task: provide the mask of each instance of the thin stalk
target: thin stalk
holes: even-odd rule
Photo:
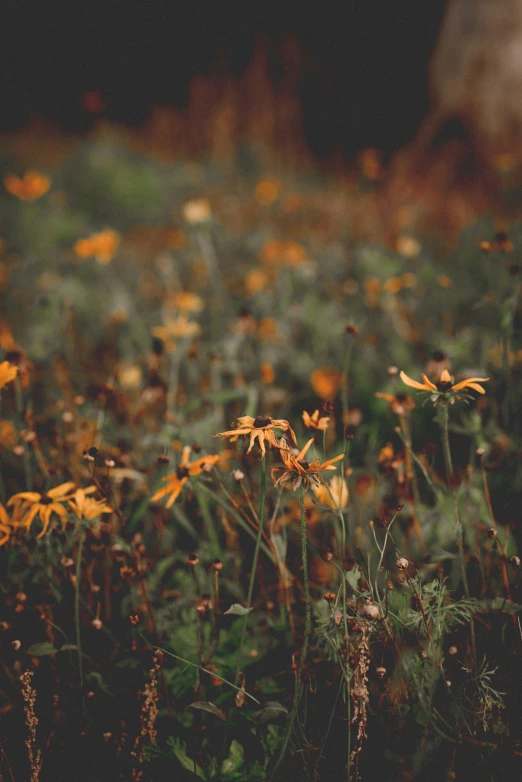
[[[303,485],[300,486],[300,510],[301,532],[301,548],[303,571],[303,580],[305,599],[305,629],[298,678],[301,679],[302,674],[307,654],[309,635],[311,628],[311,614],[308,573],[307,554],[307,532],[305,512],[305,490]]]
[[[260,498],[260,504],[258,530],[256,540],[248,590],[246,607],[247,611],[244,617],[238,652],[235,678],[236,684],[239,679],[239,675],[241,667],[241,658],[251,604],[256,575],[257,563],[262,540],[265,511],[266,477],[266,456],[261,461],[261,475]]]
[[[83,692],[83,665],[81,641],[80,612],[80,591],[81,571],[83,547],[85,536],[85,528],[80,518],[78,519],[76,527],[79,532],[79,536],[75,576],[75,601],[74,605],[75,617],[76,641],[78,658],[78,666],[79,670],[80,686]]]

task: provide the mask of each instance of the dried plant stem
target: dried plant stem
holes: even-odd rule
[[[26,716],[26,724],[29,734],[25,742],[28,752],[31,773],[30,782],[38,782],[39,780],[41,761],[41,750],[36,750],[36,729],[38,725],[38,720],[34,708],[36,700],[36,691],[32,685],[33,671],[25,671],[20,678],[22,685],[22,695],[25,702],[24,708]]]
[[[243,647],[251,605],[254,585],[256,576],[257,563],[262,540],[265,511],[266,479],[266,457],[263,457],[261,463],[260,507],[258,521],[258,528],[247,596],[247,602],[246,606],[247,612],[244,617],[237,658],[235,679],[236,685],[239,680],[239,676],[241,669],[241,661]]]

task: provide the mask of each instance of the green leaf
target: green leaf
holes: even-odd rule
[[[243,616],[251,612],[253,609],[252,607],[248,609],[240,604],[236,603],[231,606],[228,610],[223,613],[226,614],[230,614],[239,616]]]
[[[168,743],[173,753],[180,763],[182,767],[193,774],[195,778],[205,779],[205,775],[201,767],[192,760],[186,753],[186,747],[182,739],[170,737]]]
[[[279,717],[288,715],[288,710],[283,705],[276,701],[268,701],[264,709],[256,713],[257,722],[264,723]]]
[[[61,652],[66,651],[72,652],[73,651],[77,651],[77,645],[68,643],[61,646],[59,651]]]
[[[224,712],[214,704],[210,702],[194,702],[188,707],[195,709],[204,711],[213,715],[226,722],[226,716]]]
[[[244,761],[244,751],[242,745],[234,739],[230,746],[230,755],[224,760],[222,768],[223,773],[226,773],[238,771]]]
[[[51,642],[41,642],[31,645],[27,650],[27,654],[37,657],[42,656],[52,655],[57,653],[58,651]]]

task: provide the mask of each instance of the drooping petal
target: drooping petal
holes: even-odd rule
[[[338,455],[338,456],[326,461],[326,462],[321,465],[320,465],[319,469],[323,470],[324,469],[336,469],[338,468],[332,466],[335,462],[339,461],[345,458],[344,454],[343,454]]]
[[[407,386],[424,391],[429,390],[425,385],[418,382],[412,379],[408,376],[401,370],[400,375],[401,379]],[[436,391],[436,386],[435,389]]]
[[[180,480],[178,485],[169,498],[166,503],[165,507],[170,508],[173,504],[180,494],[182,490],[184,485],[188,479],[185,477]]]
[[[476,386],[475,384],[488,381],[490,378],[469,378],[458,383],[452,387],[452,391],[457,391],[464,388],[469,387],[473,388],[484,394],[485,390],[480,386]]]
[[[13,505],[17,502],[24,500],[31,503],[36,503],[40,501],[41,495],[35,492],[22,492],[12,496],[7,503],[8,506]]]
[[[391,403],[395,402],[395,398],[393,395],[382,392],[375,392],[375,397],[383,399],[388,402]]]
[[[438,391],[438,389],[436,385],[431,382],[425,374],[421,374],[422,379],[423,378],[425,385],[426,390],[434,391]],[[450,381],[448,382],[451,382],[451,378]]]
[[[49,490],[47,493],[49,497],[55,498],[64,496],[69,493],[75,488],[75,483],[71,481],[62,484]]]
[[[300,452],[295,458],[297,462],[304,459],[304,457],[306,454],[308,450],[314,441],[314,438],[311,438],[306,444]]]

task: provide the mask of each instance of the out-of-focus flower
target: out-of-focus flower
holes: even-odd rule
[[[378,181],[383,176],[382,154],[377,148],[367,148],[359,153],[359,159],[361,170],[366,178],[373,181]]]
[[[343,453],[321,464],[319,459],[309,463],[305,458],[307,452],[314,441],[312,437],[300,452],[294,456],[291,452],[285,439],[282,440],[280,450],[281,457],[284,466],[274,467],[272,471],[272,477],[275,486],[288,480],[292,481],[293,490],[296,490],[303,484],[305,488],[310,488],[315,485],[321,485],[323,470],[336,470],[335,462],[345,458]],[[279,477],[276,477],[281,470],[283,472]]]
[[[301,266],[308,258],[305,248],[301,245],[293,241],[287,240],[269,240],[262,247],[259,254],[259,258],[262,264],[268,267],[275,267],[279,265],[294,268]]]
[[[266,384],[270,384],[274,382],[275,378],[275,373],[273,368],[271,364],[266,362],[261,364],[260,369],[261,378],[262,382]]]
[[[453,282],[452,278],[446,275],[441,275],[437,276],[436,280],[439,286],[444,288],[448,288],[452,286]]]
[[[275,177],[268,177],[260,180],[257,184],[255,190],[255,198],[262,206],[268,206],[274,203],[278,199],[280,191],[280,183]]]
[[[14,365],[8,361],[3,361],[0,365],[0,388],[3,388],[6,384],[10,382],[16,378],[18,373],[18,367]]]
[[[42,537],[46,532],[49,526],[52,514],[57,514],[65,525],[67,521],[67,511],[64,505],[73,495],[71,493],[74,488],[74,482],[66,482],[42,494],[35,492],[23,492],[13,495],[8,501],[8,506],[14,505],[16,515],[21,519],[15,524],[29,529],[34,519],[38,516],[43,524],[43,528],[38,537]]]
[[[253,295],[264,289],[266,287],[268,280],[267,274],[261,269],[253,269],[246,274],[244,281],[245,290],[249,295]]]
[[[171,307],[182,312],[188,313],[195,312],[200,312],[205,306],[202,298],[197,294],[186,291],[184,292],[179,292],[167,297],[165,302],[166,306]]]
[[[9,448],[13,448],[16,443],[17,439],[17,432],[14,426],[10,421],[0,420],[0,446]]]
[[[118,380],[121,386],[126,389],[131,390],[140,388],[142,383],[142,370],[138,365],[128,364],[124,364],[119,367],[117,373]]]
[[[306,428],[319,430],[324,431],[328,428],[330,421],[330,416],[321,416],[319,411],[317,408],[311,416],[307,411],[303,411],[302,416],[304,424]]]
[[[170,494],[166,503],[165,507],[168,508],[176,501],[189,477],[193,477],[209,470],[219,459],[218,455],[203,456],[193,462],[189,462],[189,458],[191,450],[191,446],[186,446],[183,450],[180,462],[175,472],[164,477],[163,481],[167,484],[157,491],[151,499],[154,502]]]
[[[74,246],[74,251],[78,257],[83,258],[95,257],[98,262],[102,264],[107,264],[111,262],[115,255],[121,240],[120,234],[113,230],[108,229],[101,232],[94,234],[87,238],[78,240]]]
[[[349,492],[348,487],[344,479],[340,476],[336,475],[327,483],[312,486],[313,491],[317,501],[321,504],[334,509],[341,509],[346,508],[349,500]]]
[[[343,375],[341,371],[331,368],[318,368],[312,372],[310,379],[312,388],[315,394],[322,399],[333,399],[341,387],[343,379]]]
[[[6,190],[12,195],[24,201],[32,201],[36,200],[48,192],[51,186],[51,179],[45,175],[41,174],[34,170],[28,170],[22,178],[12,174],[4,176],[4,185]]]
[[[167,320],[164,326],[156,327],[152,328],[152,334],[162,340],[167,344],[170,338],[177,338],[182,339],[195,337],[201,335],[201,325],[196,321],[190,321],[185,315],[181,315],[177,318]]]
[[[0,547],[6,544],[10,537],[12,529],[10,525],[10,520],[5,509],[0,502]]]
[[[409,395],[400,392],[394,395],[382,392],[374,393],[377,398],[383,399],[389,403],[391,411],[397,415],[402,416],[410,412],[415,406],[415,401]]]
[[[404,257],[409,258],[414,258],[418,256],[421,250],[421,245],[416,239],[410,236],[401,236],[397,239],[396,246],[397,252]]]
[[[201,198],[203,199],[196,199],[186,202],[183,208],[183,217],[189,224],[196,225],[206,223],[212,219],[212,214],[210,200]]]
[[[214,435],[221,437],[228,437],[231,442],[235,442],[242,436],[249,436],[249,446],[247,452],[249,454],[257,438],[263,458],[266,456],[265,442],[272,446],[280,448],[281,444],[277,441],[275,430],[280,429],[281,431],[289,433],[295,445],[297,445],[296,436],[288,421],[281,419],[272,419],[271,417],[260,415],[255,418],[248,416],[242,416],[237,419],[237,428]]]

